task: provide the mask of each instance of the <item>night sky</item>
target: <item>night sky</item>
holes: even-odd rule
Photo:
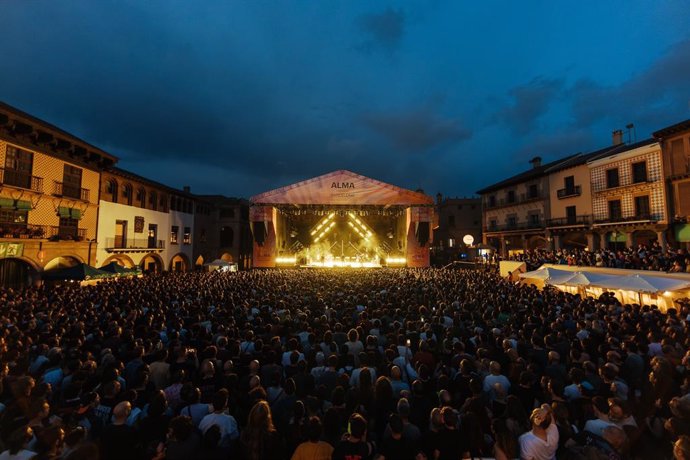
[[[177,1],[165,0],[1,0],[0,5],[3,44],[0,48],[0,99],[45,120],[121,158],[119,166],[178,188],[189,184],[194,192],[244,197],[341,168],[405,187],[454,196],[472,195],[478,189],[529,167],[527,161],[538,154],[546,160],[608,146],[612,130],[634,122],[638,141],[655,130],[690,117],[690,0],[497,1],[421,0],[401,2],[314,0]]]

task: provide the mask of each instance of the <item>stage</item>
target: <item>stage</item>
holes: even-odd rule
[[[251,197],[250,222],[254,244],[253,267],[357,268],[398,267],[404,266],[419,267],[429,266],[429,250],[433,212],[433,199],[423,193],[410,191],[346,171],[338,171]]]

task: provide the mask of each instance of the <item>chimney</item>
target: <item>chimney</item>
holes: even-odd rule
[[[183,186],[183,191],[184,193],[188,193],[189,194],[191,189],[190,186]]]
[[[440,192],[436,194],[437,205],[440,205],[442,203],[442,199],[443,197],[441,193]]]
[[[533,165],[531,166],[536,169],[537,168],[541,166],[542,159],[538,156],[535,157],[528,162]]]
[[[622,144],[623,144],[623,131],[619,129],[618,130],[614,130],[612,133],[612,145],[615,146]]]

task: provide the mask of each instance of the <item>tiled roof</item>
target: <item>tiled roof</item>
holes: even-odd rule
[[[561,159],[535,167],[504,180],[479,190],[477,193],[481,195],[513,185],[521,183],[541,177],[545,174],[548,169],[556,167],[558,164],[571,159],[578,155],[574,155]]]

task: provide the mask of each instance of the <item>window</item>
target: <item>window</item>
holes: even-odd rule
[[[31,187],[33,157],[33,153],[31,152],[8,146],[6,150],[4,183],[12,186],[30,189]]]
[[[78,234],[78,220],[73,218],[67,217],[61,217],[59,220],[59,238],[76,238]]]
[[[124,199],[124,202],[128,205],[132,205],[132,188],[131,184],[124,184],[122,195]]]
[[[460,210],[464,209],[463,208],[463,206],[464,205],[461,204],[457,205],[457,209]]]
[[[619,185],[619,173],[618,168],[614,168],[606,170],[606,178],[607,188],[611,188],[618,187]]]
[[[568,224],[574,224],[576,223],[577,215],[576,206],[568,206],[565,208],[566,214],[567,225]]]
[[[489,228],[494,229],[497,227],[497,221],[495,219],[491,219],[489,223]]]
[[[178,244],[179,226],[172,226],[171,228],[170,241],[171,244]]]
[[[65,163],[63,171],[63,178],[62,195],[68,197],[77,199],[81,199],[82,169],[66,164]]]
[[[145,208],[146,202],[146,192],[144,188],[138,188],[137,190],[137,194],[136,198],[138,202],[140,207]]]
[[[529,198],[537,198],[538,196],[538,185],[536,184],[531,184],[528,189],[528,194]]]
[[[475,210],[476,209],[476,205],[471,205],[471,210]]]
[[[199,233],[199,241],[203,243],[205,243],[207,240],[206,234],[206,230],[203,228],[202,228]]]
[[[687,174],[690,170],[690,165],[684,151],[684,139],[682,138],[680,139],[676,139],[671,142],[671,166],[672,174],[674,175]]]
[[[220,230],[220,247],[233,247],[234,233],[232,227],[227,226],[223,226]]]
[[[191,228],[189,227],[184,227],[183,243],[186,245],[192,244],[191,243]]]
[[[455,245],[455,239],[453,238],[449,238],[448,242],[448,246],[449,248],[453,248]]]
[[[167,199],[165,195],[162,195],[159,200],[159,209],[163,212],[167,212],[166,207],[166,205]]]
[[[514,203],[515,201],[515,191],[513,190],[511,190],[507,192],[507,202],[510,203]]]
[[[13,224],[19,226],[26,226],[28,217],[28,211],[24,210],[0,209],[0,227],[2,227],[2,224]]]
[[[511,216],[507,217],[507,226],[510,228],[515,228],[517,225],[517,218],[514,216]]]
[[[490,197],[489,195],[489,207],[495,207],[496,205],[496,199],[495,195],[491,195]]]
[[[449,215],[448,218],[448,226],[451,227],[455,227],[455,216],[453,215]]]
[[[646,161],[637,162],[632,164],[632,169],[633,183],[638,183],[647,182],[647,172]]]
[[[116,203],[117,202],[118,194],[118,186],[116,181],[111,179],[107,181],[106,188],[106,193],[110,195],[111,199],[111,201]]]
[[[650,213],[650,202],[648,194],[643,196],[638,196],[634,198],[636,216],[640,218],[645,218],[649,217]]]
[[[529,214],[529,221],[531,225],[539,225],[540,223],[540,215],[537,213],[533,213]]]
[[[614,220],[620,220],[622,217],[621,200],[612,200],[608,202],[609,214],[609,219]]]
[[[154,191],[149,194],[149,205],[150,209],[155,210],[157,210],[157,202],[158,204],[157,197],[157,193]]]

